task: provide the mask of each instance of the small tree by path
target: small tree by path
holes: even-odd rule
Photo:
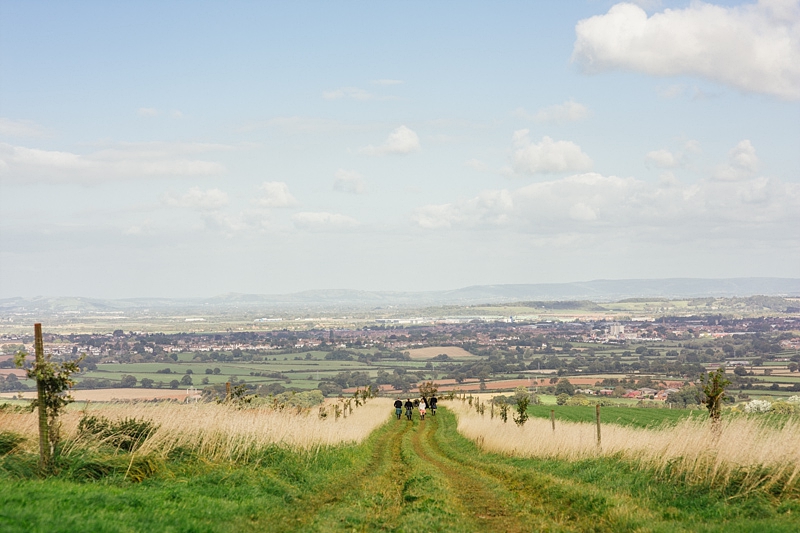
[[[705,403],[710,417],[714,423],[718,423],[721,416],[721,404],[725,397],[725,388],[732,383],[725,378],[725,371],[724,367],[720,367],[714,373],[708,373],[701,378],[702,386],[705,397]]]
[[[428,381],[421,384],[420,383],[419,390],[421,397],[429,398],[436,395],[438,391],[438,387],[433,381]]]
[[[529,416],[527,412],[527,409],[530,403],[530,395],[525,387],[518,387],[515,389],[516,407],[516,414],[514,417],[514,422],[520,427],[525,424]]]
[[[74,400],[67,392],[75,383],[71,378],[72,374],[80,371],[78,365],[83,356],[76,360],[60,363],[51,362],[50,356],[45,357],[41,324],[37,322],[34,326],[35,348],[35,358],[34,363],[27,371],[27,377],[36,381],[37,385],[37,398],[32,401],[31,408],[38,408],[39,428],[39,467],[42,474],[47,474],[51,470],[52,458],[56,451],[56,447],[60,438],[60,417],[67,405]],[[25,363],[26,353],[21,351],[15,356],[15,363],[17,367],[23,367]]]

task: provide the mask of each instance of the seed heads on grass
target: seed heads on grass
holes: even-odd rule
[[[759,491],[768,494],[800,494],[800,420],[789,419],[779,426],[765,419],[741,417],[727,419],[713,424],[707,419],[684,419],[675,425],[643,429],[610,424],[603,426],[602,447],[597,446],[596,424],[560,421],[558,431],[549,430],[552,420],[535,418],[529,419],[524,427],[514,428],[478,416],[470,409],[455,405],[451,408],[458,414],[458,431],[471,440],[483,439],[482,448],[491,452],[574,461],[599,457],[620,458],[640,464],[643,468],[652,469],[667,478],[684,480],[689,483],[742,492]]]

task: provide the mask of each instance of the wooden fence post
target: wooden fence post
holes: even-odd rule
[[[44,381],[37,378],[37,398],[39,433],[39,467],[41,471],[45,471],[49,467],[50,461],[50,453],[49,430],[46,401],[46,390]],[[44,354],[42,328],[41,322],[34,324],[35,364],[37,368],[41,368],[44,362]]]
[[[600,405],[596,403],[596,417],[597,439],[597,445],[599,446],[601,443],[601,428],[600,419],[601,421],[600,414]]]
[[[231,399],[231,384],[230,382],[226,382],[226,402],[229,402]]]
[[[550,415],[552,428],[553,432],[555,431],[555,420],[554,411],[552,408],[551,411]]]

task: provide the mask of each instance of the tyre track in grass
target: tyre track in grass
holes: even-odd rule
[[[370,460],[360,469],[332,482],[312,494],[303,496],[287,505],[287,515],[274,522],[269,531],[318,531],[355,530],[376,531],[385,530],[399,515],[403,480],[408,475],[400,458],[400,443],[404,434],[410,430],[410,425],[391,420],[378,430],[372,448]]]
[[[494,479],[475,468],[458,463],[449,458],[437,447],[431,444],[438,429],[440,417],[432,417],[420,423],[420,430],[414,433],[411,439],[414,452],[422,459],[437,469],[446,480],[452,497],[458,502],[459,511],[477,527],[473,531],[488,532],[492,531],[503,532],[514,532],[531,531],[530,526],[524,525],[519,514],[513,507],[513,494],[509,493],[505,487]]]
[[[446,413],[439,431],[431,435],[428,444],[434,451],[466,469],[477,470],[504,486],[515,501],[514,505],[526,516],[525,521],[529,531],[633,531],[646,530],[661,519],[651,511],[638,505],[631,496],[617,493],[600,487],[596,484],[585,483],[572,479],[565,479],[526,467],[520,467],[506,462],[507,458],[500,458],[473,448],[474,453],[467,453],[454,441],[465,438],[458,434],[455,414]]]

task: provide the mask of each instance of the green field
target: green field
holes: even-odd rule
[[[605,407],[601,408],[601,424],[616,424],[637,427],[652,427],[667,423],[674,423],[691,416],[698,416],[707,417],[707,411],[700,406],[693,410],[683,409],[649,408],[621,407]],[[581,422],[594,423],[596,415],[595,406],[580,406],[534,405],[529,407],[528,411],[531,416],[549,419],[553,410],[556,421]]]
[[[175,456],[166,463],[154,465],[152,475],[138,483],[123,478],[129,457],[122,453],[115,469],[98,476],[98,461],[86,454],[62,463],[62,474],[44,481],[32,475],[35,458],[13,454],[0,457],[0,530],[7,533],[94,531],[98,532],[173,531],[177,532],[316,531],[514,532],[518,531],[601,532],[649,531],[654,532],[696,531],[711,532],[797,532],[800,525],[800,501],[796,495],[739,494],[681,482],[640,469],[621,461],[605,459],[576,462],[512,458],[484,453],[456,432],[454,415],[441,408],[438,416],[422,421],[390,420],[362,444],[298,453],[273,446],[241,463],[212,464],[186,456]]]

